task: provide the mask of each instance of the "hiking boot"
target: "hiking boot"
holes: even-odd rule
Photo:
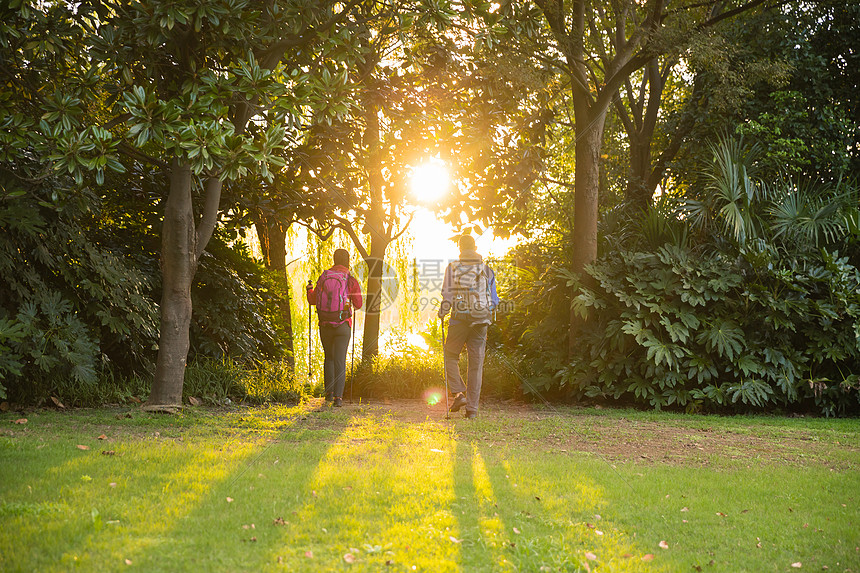
[[[338,397],[335,397],[333,406],[336,407],[342,407],[343,405],[343,403],[342,398]]]
[[[465,416],[466,419],[473,419],[477,418],[478,414],[477,411],[466,411]]]
[[[455,412],[459,411],[462,407],[466,405],[467,401],[466,396],[462,393],[458,393],[454,398],[454,400],[449,409],[450,412]]]

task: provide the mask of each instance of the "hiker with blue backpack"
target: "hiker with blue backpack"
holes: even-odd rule
[[[447,384],[453,396],[453,402],[448,410],[455,413],[465,406],[465,418],[477,418],[482,382],[482,376],[488,328],[492,321],[494,309],[499,305],[495,273],[477,252],[474,238],[470,235],[462,235],[458,241],[460,253],[459,259],[450,263],[446,268],[442,289],[442,300],[438,316],[443,322],[444,335],[444,317],[450,312],[447,338],[444,343],[444,362]],[[459,368],[459,358],[465,345],[468,359],[467,372],[467,383],[463,381]]]
[[[357,279],[350,274],[349,253],[344,249],[337,249],[333,256],[334,265],[322,273],[314,286],[309,281],[306,293],[309,304],[316,306],[319,322],[319,333],[324,352],[324,377],[325,399],[336,407],[342,407],[346,375],[346,356],[350,341],[354,309],[361,309],[363,302],[360,285]]]

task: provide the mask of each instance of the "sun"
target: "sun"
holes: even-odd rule
[[[435,158],[431,158],[413,168],[410,179],[410,183],[413,196],[419,202],[427,204],[436,202],[447,193],[450,186],[450,174],[444,162]]]

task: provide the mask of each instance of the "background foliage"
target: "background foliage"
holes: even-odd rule
[[[533,278],[510,292],[520,310],[506,321],[527,356],[535,356],[533,389],[565,397],[631,401],[655,408],[681,407],[691,411],[717,411],[815,408],[827,415],[856,414],[860,409],[860,254],[858,247],[858,191],[856,186],[777,181],[771,185],[754,178],[753,153],[738,140],[729,139],[711,147],[714,158],[685,195],[664,198],[643,215],[608,216],[603,255],[579,277],[556,264],[537,274],[542,262],[557,260],[546,247],[532,254],[526,267]],[[578,352],[567,360],[560,346],[545,343],[556,339],[564,323],[557,318],[566,288],[576,284],[579,293],[570,303],[586,321],[577,344]],[[557,300],[555,310],[547,304],[534,317],[535,301]]]
[[[135,19],[112,19],[106,4],[18,1],[0,7],[0,177],[0,398],[39,404],[56,395],[68,404],[122,401],[146,394],[157,347],[162,219],[169,186],[163,168],[179,153],[195,165],[192,191],[200,219],[204,179],[222,169],[226,205],[196,275],[186,396],[221,404],[225,400],[298,399],[312,390],[293,369],[294,352],[314,352],[290,337],[313,337],[283,275],[273,274],[240,242],[253,220],[294,240],[290,225],[348,220],[365,237],[369,201],[352,201],[333,209],[330,186],[358,196],[370,154],[398,156],[386,205],[394,224],[409,208],[404,189],[409,162],[422,153],[439,152],[462,184],[438,212],[460,227],[522,233],[526,238],[510,254],[516,271],[499,282],[512,310],[492,333],[486,371],[488,395],[632,402],[651,408],[681,408],[694,411],[815,410],[828,415],[857,415],[860,354],[860,213],[860,107],[858,103],[860,6],[833,1],[764,3],[755,10],[687,35],[686,20],[654,37],[655,61],[632,72],[608,112],[600,156],[598,259],[581,274],[573,274],[575,113],[545,17],[552,2],[413,2],[399,15],[386,3],[347,3],[361,18],[336,17],[313,50],[298,49],[305,39],[287,34],[281,45],[294,59],[268,67],[243,53],[243,43],[218,44],[254,28],[256,11],[240,0],[206,6],[134,2]],[[359,370],[355,383],[364,396],[417,396],[442,378],[432,324],[426,332],[431,352],[407,345]],[[199,47],[201,89],[165,80],[181,101],[142,87],[173,55],[151,48],[168,39],[182,53],[195,29],[219,45]],[[343,5],[293,2],[288,12],[270,13],[265,40],[282,37],[281,23],[317,25]],[[274,112],[247,123],[247,134],[231,133],[224,119],[230,94]],[[325,265],[332,243],[308,245],[299,285]],[[384,103],[392,113],[376,128],[386,136],[374,144],[360,126]],[[658,172],[660,193],[643,203],[643,188],[629,183]],[[410,74],[383,57],[382,37],[394,40]],[[573,309],[583,320],[573,352],[566,344]],[[99,69],[118,73],[119,86],[99,75]],[[589,24],[595,35],[613,16]]]

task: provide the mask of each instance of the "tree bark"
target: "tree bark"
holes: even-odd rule
[[[381,317],[382,289],[382,280],[385,250],[388,246],[387,242],[374,238],[371,241],[370,255],[365,261],[369,268],[367,283],[366,306],[362,346],[362,362],[371,361],[379,354],[379,338]]]
[[[367,173],[370,198],[370,205],[366,220],[366,226],[370,236],[370,250],[365,260],[368,266],[367,297],[362,348],[362,362],[372,361],[379,353],[379,343],[380,319],[382,296],[382,276],[384,257],[391,238],[385,226],[384,185],[380,139],[380,128],[376,105],[368,104],[366,114],[365,145],[369,152]]]
[[[628,132],[630,171],[629,177],[625,193],[625,197],[628,202],[639,209],[644,210],[650,206],[654,188],[650,188],[648,182],[652,171],[651,162],[651,151],[652,135],[644,136],[639,132]]]
[[[150,396],[144,408],[153,410],[171,411],[181,407],[184,376],[189,348],[189,333],[192,310],[191,288],[197,265],[197,240],[192,199],[192,175],[190,165],[175,159],[171,165],[169,178],[170,186],[165,212],[162,234],[162,253],[161,260],[163,281],[160,320],[159,348],[154,379]]]
[[[574,214],[574,228],[572,242],[572,270],[580,275],[586,283],[588,278],[585,272],[585,266],[597,258],[597,231],[600,179],[600,157],[605,120],[607,110],[603,108],[594,108],[584,101],[575,102],[576,145],[575,150]],[[570,314],[569,351],[572,356],[575,352],[583,320],[571,309]],[[581,100],[585,98],[575,98]]]

